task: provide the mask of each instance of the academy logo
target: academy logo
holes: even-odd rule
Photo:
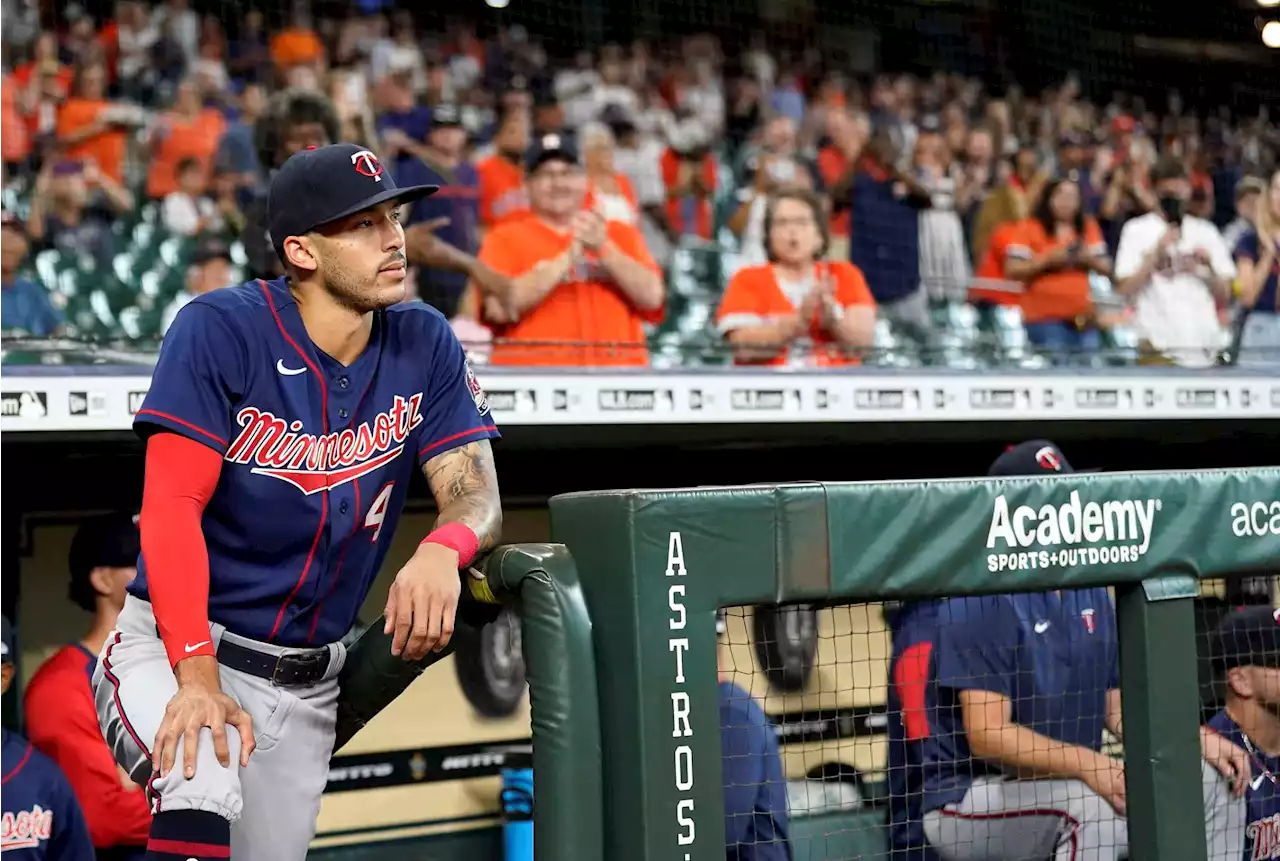
[[[35,804],[31,809],[14,812],[5,811],[0,819],[0,852],[28,848],[39,848],[41,841],[47,841],[52,837],[54,813]]]
[[[995,499],[986,544],[988,551],[987,562],[989,571],[1028,570],[1137,562],[1150,547],[1156,513],[1163,507],[1159,499],[1091,501],[1083,503],[1079,491],[1072,491],[1068,502],[1059,505],[1019,506],[1011,510],[1004,494]]]
[[[1251,538],[1271,536],[1280,536],[1280,500],[1268,502],[1258,501],[1248,504],[1236,501],[1230,508],[1231,526],[1234,536],[1242,538]]]
[[[418,393],[409,397],[395,396],[392,408],[355,427],[320,435],[300,433],[304,424],[297,419],[291,422],[254,407],[243,408],[235,416],[241,429],[225,455],[226,462],[257,465],[250,471],[282,480],[308,495],[353,481],[393,462],[402,452],[409,435],[423,420],[419,410],[423,395]]]

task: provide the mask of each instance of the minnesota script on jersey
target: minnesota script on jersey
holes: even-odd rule
[[[134,419],[140,436],[161,430],[183,434],[218,451],[225,459],[217,487],[204,513],[202,525],[210,557],[209,619],[243,636],[288,646],[316,645],[338,640],[349,630],[383,559],[401,513],[413,469],[454,447],[499,436],[484,394],[444,316],[421,303],[405,303],[375,312],[369,346],[347,367],[317,349],[308,336],[285,279],[250,282],[197,297],[179,312],[163,343],[150,388]],[[145,559],[129,592],[148,598]]]

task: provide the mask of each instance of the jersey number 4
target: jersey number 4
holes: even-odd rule
[[[386,484],[378,493],[373,500],[367,513],[364,523],[364,528],[373,528],[371,542],[377,543],[395,483],[394,481]]]

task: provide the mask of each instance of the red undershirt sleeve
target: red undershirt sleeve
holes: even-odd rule
[[[164,643],[171,666],[183,659],[200,655],[214,655],[208,615],[209,579],[208,553],[201,525],[203,512],[217,486],[223,456],[203,443],[173,432],[157,432],[147,438],[143,499],[139,528],[149,596],[161,638]]]

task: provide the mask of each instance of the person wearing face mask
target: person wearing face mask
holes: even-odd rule
[[[1187,205],[1192,190],[1185,166],[1175,158],[1163,158],[1150,173],[1159,208],[1125,223],[1118,242],[1114,271],[1117,291],[1131,299],[1135,308],[1133,322],[1148,357],[1157,362],[1170,362],[1190,367],[1214,365],[1227,342],[1227,334],[1219,319],[1218,308],[1227,303],[1237,268],[1218,230],[1211,222],[1188,214]]]

